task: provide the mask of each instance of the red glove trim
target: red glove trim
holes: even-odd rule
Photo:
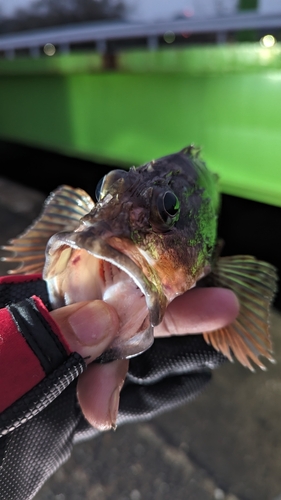
[[[8,309],[4,308],[0,310],[0,403],[0,412],[1,412],[43,380],[46,374],[38,358],[18,328],[13,318]],[[52,331],[53,335],[58,337],[58,343],[62,343],[62,350],[65,351],[66,359],[70,351],[69,347],[63,338],[61,333],[58,327],[49,314],[42,302],[38,297],[32,297],[39,314],[46,320]]]
[[[9,406],[16,400],[38,383],[44,378],[45,374],[38,359],[34,355],[32,351],[27,344],[25,340],[17,329],[16,325],[7,309],[0,309],[0,316],[1,341],[0,350],[0,371],[1,389],[0,410],[1,412]]]

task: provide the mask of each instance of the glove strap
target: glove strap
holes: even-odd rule
[[[56,398],[78,375],[84,371],[86,365],[83,359],[79,354],[71,352],[57,325],[53,320],[41,299],[35,296],[14,302],[16,292],[18,300],[23,285],[25,294],[34,288],[34,277],[26,277],[18,282],[16,275],[12,281],[10,276],[4,283],[0,279],[0,288],[5,287],[6,302],[0,310],[0,378],[1,382],[0,393],[0,436],[10,431],[39,412]],[[40,290],[44,293],[45,283],[38,277]],[[10,292],[10,300],[6,300]]]
[[[0,415],[0,438],[8,434],[41,412],[48,406],[53,403],[56,399],[70,384],[76,380],[79,375],[83,373],[86,365],[82,357],[77,353],[72,353],[62,365],[23,396],[16,401],[4,411]]]

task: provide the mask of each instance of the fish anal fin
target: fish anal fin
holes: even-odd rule
[[[210,332],[204,332],[203,334],[205,341],[221,353],[233,363],[233,356],[245,367],[249,369],[253,372],[255,371],[254,367],[251,362],[251,361],[256,365],[263,370],[266,370],[266,367],[259,358],[260,354],[264,356],[272,362],[275,362],[270,353],[261,348],[261,351],[254,349],[246,344],[244,340],[233,325]]]
[[[45,251],[46,245],[51,236],[56,233],[62,231],[72,231],[78,227],[80,219],[92,210],[94,203],[90,196],[83,190],[79,188],[73,188],[67,185],[62,185],[52,192],[46,200],[41,213],[37,219],[19,236],[10,240],[8,245],[1,246],[1,250],[12,253],[12,255],[2,256],[1,260],[5,262],[13,262],[18,264],[17,268],[8,270],[8,274],[22,274],[42,272],[45,262]]]
[[[232,354],[244,366],[253,371],[252,363],[265,370],[265,365],[260,361],[259,356],[263,356],[270,361],[274,362],[272,355],[272,346],[270,334],[269,322],[270,307],[277,288],[277,273],[275,267],[268,263],[249,256],[238,255],[236,256],[219,258],[212,272],[212,277],[216,286],[221,286],[233,290],[240,302],[240,312],[235,321],[230,325],[213,332],[204,332],[205,340],[232,361]]]
[[[219,352],[220,352],[232,362],[233,362],[233,359],[232,354],[230,350],[229,342],[226,341],[227,330],[223,328],[210,332],[204,332],[203,335],[204,339],[207,343],[211,345]]]

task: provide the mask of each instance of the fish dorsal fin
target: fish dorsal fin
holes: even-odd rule
[[[277,273],[275,268],[270,264],[250,256],[241,255],[236,256],[219,258],[212,272],[215,286],[221,286],[233,290],[239,300],[240,310],[238,317],[231,325],[212,332],[205,332],[204,337],[206,341],[232,361],[233,354],[241,364],[254,371],[251,361],[262,369],[267,369],[258,357],[261,355],[274,362],[272,355],[272,347],[269,329],[269,318],[270,306],[277,288]]]
[[[52,192],[45,201],[42,212],[39,216],[21,235],[9,241],[9,245],[1,246],[3,250],[14,253],[12,256],[3,256],[1,261],[14,263],[18,263],[18,267],[7,272],[10,274],[25,274],[42,272],[45,261],[45,250],[47,242],[52,235],[60,231],[71,231],[77,228],[79,224],[79,220],[85,215],[94,207],[94,203],[90,196],[83,190],[79,188],[73,188],[67,185],[62,185]]]

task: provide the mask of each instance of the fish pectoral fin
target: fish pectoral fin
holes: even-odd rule
[[[37,219],[19,236],[9,241],[9,245],[2,246],[1,249],[14,255],[9,256],[4,256],[0,259],[5,262],[17,263],[18,267],[7,272],[10,274],[25,274],[42,272],[45,261],[45,251],[46,245],[50,237],[56,233],[62,231],[71,231],[77,228],[81,218],[92,210],[94,203],[90,196],[83,190],[79,188],[73,188],[67,185],[62,185],[52,192],[46,200],[41,213]]]
[[[242,365],[254,371],[251,361],[262,369],[267,369],[258,357],[263,356],[274,363],[272,355],[272,344],[270,336],[269,322],[270,307],[277,288],[277,273],[275,267],[266,262],[258,260],[251,256],[236,256],[219,258],[212,272],[212,276],[215,285],[231,289],[236,295],[240,304],[240,311],[236,320],[230,325],[212,332],[207,332],[203,334],[206,341],[232,361],[233,354]]]

